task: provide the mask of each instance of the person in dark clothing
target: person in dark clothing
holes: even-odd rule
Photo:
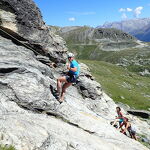
[[[130,137],[136,140],[137,140],[136,134],[136,130],[132,127],[130,122],[129,122],[128,118],[125,118],[123,122],[120,127],[120,128],[124,126],[125,126],[124,130],[123,128],[121,132],[124,134],[126,134],[126,131],[128,131],[130,135]]]

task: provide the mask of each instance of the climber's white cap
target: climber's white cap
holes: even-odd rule
[[[70,57],[74,57],[74,54],[72,53],[68,53],[67,56]]]

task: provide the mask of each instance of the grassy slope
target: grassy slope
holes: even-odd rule
[[[87,60],[79,60],[82,62],[88,65],[90,68],[93,75],[96,79],[102,86],[102,87],[107,94],[111,97],[112,97],[114,101],[119,102],[121,102],[127,104],[132,107],[138,109],[143,109],[148,110],[149,107],[150,109],[150,97],[148,97],[148,95],[150,96],[150,81],[148,77],[142,77],[134,73],[132,73],[122,68],[112,64],[106,62]]]
[[[132,62],[136,62],[136,60],[140,60],[140,58],[144,62],[150,58],[150,50],[147,48],[138,49],[136,48],[130,48],[125,50],[119,51],[103,51],[98,48],[96,44],[94,45],[75,45],[72,44],[68,45],[69,50],[77,54],[77,58],[79,59],[92,60],[96,60],[109,62],[115,64],[120,63],[120,60],[125,59],[131,64],[126,67],[129,71],[136,72],[141,72],[145,70],[146,69],[150,71],[150,69],[149,64],[145,64],[141,63],[143,65],[136,65],[136,63],[132,63]]]
[[[119,63],[128,65],[126,68],[130,71],[138,73],[141,72],[145,71],[145,69],[149,70],[150,73],[150,66],[149,68],[150,59],[149,61],[150,55],[150,47],[148,48],[132,48],[130,47],[120,51],[102,51],[100,45],[105,45],[105,42],[95,42],[97,41],[91,39],[89,35],[90,32],[93,33],[93,30],[90,30],[90,27],[84,26],[69,31],[64,33],[65,32],[58,32],[58,34],[64,38],[68,46],[69,51],[75,52],[78,59],[95,60],[110,62],[110,63],[117,64]],[[118,38],[120,37],[119,35],[122,35],[122,32],[118,30],[111,29],[107,29],[107,30],[103,32],[106,37],[111,39],[111,37],[113,37],[115,33],[118,35]],[[102,38],[100,33],[96,32],[93,36],[94,36],[93,39],[98,38],[96,39],[100,39]],[[134,41],[131,41],[133,44],[134,45]],[[118,42],[118,47],[120,47],[119,43]],[[150,41],[149,43],[145,43],[150,45]],[[110,48],[111,50],[111,46],[110,44]],[[125,38],[123,37],[122,37],[123,39]],[[129,41],[126,43],[127,44]],[[140,61],[140,66],[139,64]]]
[[[97,81],[101,84],[103,88],[106,92],[108,94],[116,101],[120,101],[138,109],[146,109],[150,108],[150,97],[145,97],[146,95],[150,95],[150,82],[148,77],[143,77],[138,75],[132,72],[134,72],[138,73],[146,69],[150,70],[149,65],[149,64],[136,65],[135,61],[140,59],[144,61],[150,58],[150,52],[149,48],[129,48],[125,50],[121,51],[102,51],[99,47],[99,43],[93,42],[95,41],[90,42],[92,44],[90,45],[89,45],[89,41],[79,41],[77,34],[87,29],[85,28],[80,28],[78,29],[77,29],[75,33],[71,31],[66,39],[66,40],[68,47],[69,50],[76,54],[76,58],[79,59],[85,63],[89,64],[91,71],[96,78]],[[114,64],[118,63],[120,63],[120,59],[121,59],[124,58],[131,64],[127,67],[126,68],[130,71],[128,71],[123,68],[113,65]],[[107,62],[114,63],[112,64],[111,64],[105,62]],[[81,30],[79,31],[77,33],[77,30]],[[104,62],[100,62],[100,61],[104,61]],[[149,44],[150,46],[150,43],[146,43]],[[93,60],[98,60],[96,61]]]
[[[14,150],[16,149],[12,146],[4,146],[0,145],[0,150]]]

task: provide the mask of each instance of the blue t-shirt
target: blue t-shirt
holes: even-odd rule
[[[72,60],[74,61],[70,62],[70,67],[73,68],[77,68],[77,70],[78,71],[74,72],[70,70],[69,71],[70,74],[77,75],[78,77],[80,70],[79,65],[76,60]]]

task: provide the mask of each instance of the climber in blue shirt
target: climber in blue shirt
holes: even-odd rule
[[[64,94],[65,96],[66,89],[74,83],[75,83],[79,75],[79,73],[80,71],[78,62],[74,59],[74,55],[73,53],[69,53],[68,55],[68,59],[70,63],[68,64],[67,65],[67,69],[69,70],[66,76],[59,77],[57,80],[57,92],[59,99],[58,99],[60,103],[62,103],[64,99]],[[62,91],[61,92],[61,87],[62,87]],[[62,85],[62,83],[64,83],[63,86]]]

